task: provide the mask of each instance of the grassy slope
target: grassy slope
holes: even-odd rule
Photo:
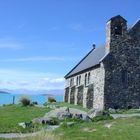
[[[115,140],[139,140],[140,138],[140,117],[134,117],[132,118],[124,118],[113,120],[108,120],[96,122],[91,122],[89,123],[85,122],[83,123],[77,122],[74,126],[68,127],[67,128],[63,126],[54,131],[54,134],[58,136],[57,138],[50,135],[48,136],[52,137],[52,140],[94,140],[110,140],[108,139]],[[8,118],[7,116],[5,119],[6,121],[9,117],[9,120],[7,121],[11,121],[11,119],[14,125],[16,121],[15,118],[18,118],[18,120],[23,121],[23,120],[28,121],[32,119],[30,118],[34,118],[45,114],[47,110],[44,108],[40,108],[30,107],[26,108],[17,106],[10,106],[6,109],[4,106],[3,110],[1,106],[0,109],[0,127],[2,122],[3,123],[5,123],[1,120],[2,114],[1,114],[2,112],[5,117],[7,113]],[[20,140],[34,140],[38,139],[43,140],[47,138],[46,133],[39,136],[33,138],[23,139]],[[76,106],[68,104],[62,103],[57,104],[60,106],[65,106],[70,107],[79,108],[83,110],[80,106]],[[104,125],[107,124],[112,124],[111,128],[106,128]],[[86,131],[84,130],[85,128],[91,130],[91,132]],[[10,117],[8,114],[14,114],[14,115]],[[133,112],[132,109],[131,111],[127,111],[127,113]],[[16,116],[17,112],[19,113],[18,117]],[[10,130],[13,129],[12,127],[8,129]],[[3,130],[4,128],[6,126],[3,126]],[[12,140],[16,140],[18,139],[14,139]],[[0,128],[1,131],[1,127]]]
[[[63,134],[63,136],[61,140],[98,140],[139,140],[140,138],[140,117],[134,117],[132,118],[122,118],[120,119],[96,122],[88,123],[75,124],[74,126],[68,128],[62,127],[56,130],[55,133],[55,134],[60,135],[58,134]],[[112,127],[110,128],[106,128],[104,125],[106,124],[112,124]],[[84,131],[85,128],[88,128],[89,130],[93,130],[92,132]]]
[[[83,107],[79,105],[75,105],[67,103],[61,102],[57,102],[59,103],[52,103],[61,107],[66,107],[79,109],[85,111],[89,111],[89,109],[85,108],[83,108]]]
[[[46,133],[42,133],[42,135],[36,136],[36,137],[20,139],[12,139],[15,140],[54,140],[139,140],[140,138],[140,117],[135,117],[131,118],[123,118],[121,119],[101,121],[92,123],[78,123],[73,126],[69,127],[70,128],[62,127],[58,128],[54,133],[55,137],[52,135],[51,134],[49,135]],[[107,128],[103,126],[106,124],[112,124],[112,126],[111,128]],[[92,130],[94,131],[90,132],[83,130],[86,128],[90,129],[88,130]]]
[[[1,105],[0,110],[0,133],[13,132],[23,132],[28,131],[30,130],[25,130],[18,126],[18,123],[21,122],[28,122],[32,120],[34,118],[43,116],[48,110],[47,108],[31,107],[24,107],[17,105],[12,106],[14,105],[10,106],[6,106],[2,107]]]

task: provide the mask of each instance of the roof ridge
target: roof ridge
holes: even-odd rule
[[[136,20],[129,29],[129,33],[132,29],[133,30],[134,27],[140,22],[140,18]]]

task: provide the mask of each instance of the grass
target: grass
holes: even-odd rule
[[[23,127],[18,126],[18,123],[23,122],[28,122],[35,118],[44,116],[47,111],[48,113],[49,109],[47,108],[43,108],[35,107],[31,106],[25,107],[18,105],[11,105],[9,106],[0,106],[0,133],[9,133],[13,132],[11,133],[18,132],[28,132],[33,131],[40,128],[38,127],[40,126],[38,126],[34,128],[30,127],[26,129],[21,128]]]
[[[61,139],[59,137],[54,135],[54,134],[47,132],[44,131],[39,134],[35,136],[22,138],[14,138],[10,140],[59,140]],[[9,140],[9,139],[0,138],[0,140]]]
[[[53,133],[43,132],[39,135],[38,136],[20,139],[11,139],[14,140],[139,140],[140,138],[140,117],[133,117],[131,118],[122,118],[114,120],[105,120],[94,122],[78,122],[73,125],[69,127],[67,127],[64,125],[54,131]],[[109,128],[105,127],[106,124],[110,124],[113,125]],[[0,139],[0,140],[4,140],[5,139]]]
[[[36,136],[32,137],[25,138],[11,139],[14,140],[94,140],[110,140],[108,139],[115,140],[139,140],[140,138],[140,117],[131,117],[133,118],[128,118],[110,119],[98,118],[94,120],[92,121],[94,122],[88,122],[69,120],[65,120],[63,125],[52,133],[49,133],[44,131],[40,134]],[[22,128],[17,125],[19,122],[28,121],[32,120],[34,118],[43,116],[49,109],[45,108],[33,107],[24,107],[17,105],[13,105],[15,106],[10,106],[0,107],[0,132],[26,132]],[[62,107],[64,106],[81,109],[81,110],[88,111],[87,109],[83,109],[81,106],[77,106],[65,103],[54,103],[57,105]],[[122,114],[124,112],[129,114],[130,113],[140,113],[136,110],[132,109],[134,110],[122,110]],[[66,123],[71,121],[72,121],[76,122],[72,125],[70,126],[65,125]],[[32,131],[32,129],[30,130],[27,129],[26,131]],[[4,139],[0,138],[0,140],[7,140],[5,139]]]
[[[59,136],[55,136],[55,135],[49,132],[42,131],[41,133],[35,136],[23,138],[14,138],[10,140],[60,140],[60,137]],[[1,140],[7,140],[5,139],[0,139]]]
[[[140,109],[122,109],[118,111],[117,114],[131,114],[140,113]]]
[[[61,133],[61,140],[99,140],[135,140],[139,140],[140,138],[140,117],[134,117],[132,118],[124,118],[113,120],[106,120],[95,122],[91,122],[87,123],[87,122],[82,123],[78,123],[70,127],[67,127],[67,128],[63,126],[59,128],[53,132],[57,135],[60,135]],[[108,124],[109,124],[113,125],[109,128],[108,128],[104,126]]]
[[[57,102],[55,103],[51,103],[53,104],[60,107],[64,107],[75,108],[81,110],[86,111],[86,112],[90,110],[86,108],[83,108],[83,107],[79,105],[75,105],[63,102]]]

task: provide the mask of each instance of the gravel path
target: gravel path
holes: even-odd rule
[[[121,118],[125,118],[137,116],[140,116],[140,113],[135,113],[133,114],[111,114],[111,115],[114,119]]]
[[[32,133],[25,133],[27,134],[19,133],[12,133],[0,134],[0,138],[12,139],[13,138],[21,138],[28,137],[35,136],[41,133],[42,132],[36,132]]]
[[[35,136],[41,133],[43,131],[38,131],[40,132],[28,133],[0,133],[0,138],[12,139],[13,138],[22,138]],[[52,125],[51,127],[51,125],[47,127],[46,131],[50,132],[51,131],[52,131],[59,127],[59,125]]]

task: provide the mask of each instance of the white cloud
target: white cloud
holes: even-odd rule
[[[22,88],[30,90],[41,90],[58,89],[63,89],[64,87],[64,82],[63,75],[60,75],[52,73],[44,73],[32,72],[24,71],[10,70],[0,69],[0,89],[5,89],[3,88],[10,89],[20,89]]]
[[[0,38],[0,49],[20,49],[24,47],[18,42],[14,39],[10,38]]]
[[[19,58],[15,58],[5,59],[1,59],[0,62],[29,62],[44,61],[73,61],[77,60],[77,58],[69,57],[52,57],[38,56],[34,56],[36,57],[31,57]]]

